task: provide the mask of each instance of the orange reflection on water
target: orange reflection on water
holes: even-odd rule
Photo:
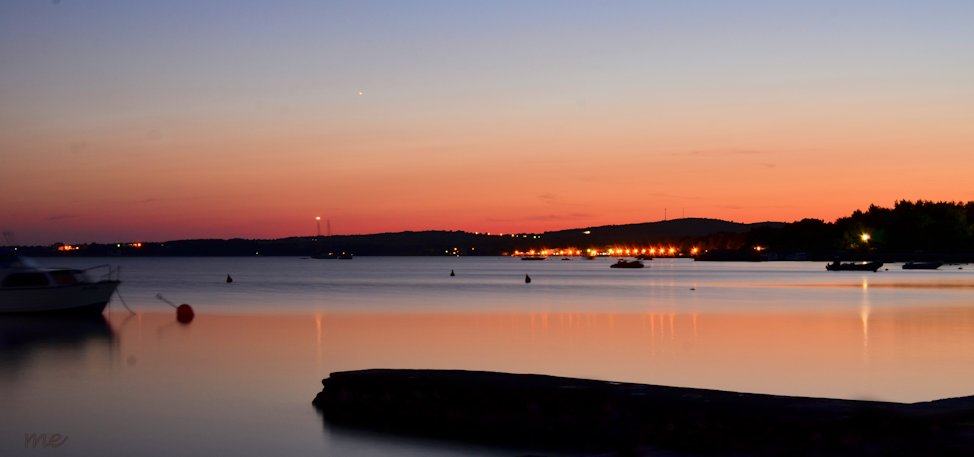
[[[795,287],[818,288],[861,288],[866,289],[871,288],[894,289],[974,289],[974,283],[966,280],[947,280],[924,282],[910,282],[894,281],[884,278],[887,282],[876,280],[870,281],[864,277],[860,282],[807,283],[731,283],[715,284],[725,287]]]
[[[189,326],[176,325],[172,316],[147,315],[135,325],[118,325],[122,352],[150,366],[150,374],[177,370],[198,384],[217,386],[232,377],[241,389],[256,389],[270,396],[283,385],[314,385],[330,372],[366,368],[442,368],[552,374],[566,376],[780,394],[913,401],[974,394],[974,309],[962,306],[927,309],[875,309],[865,302],[861,308],[842,312],[733,313],[668,312],[624,313],[553,312],[523,313],[389,314],[322,313],[313,315],[201,315]]]

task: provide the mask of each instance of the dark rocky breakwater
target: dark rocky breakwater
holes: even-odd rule
[[[375,369],[332,373],[312,402],[329,424],[393,433],[496,445],[615,455],[654,455],[648,449],[691,455],[826,455],[830,456],[891,455],[974,455],[974,396],[911,404],[767,395],[520,374],[450,370]]]

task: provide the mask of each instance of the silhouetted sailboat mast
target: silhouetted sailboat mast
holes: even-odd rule
[[[331,250],[327,242],[323,242],[321,247],[318,247],[318,239],[321,238],[320,217],[317,217],[317,230],[318,236],[315,240],[315,243],[317,252],[310,257],[317,259],[352,259],[353,257],[352,253],[345,252],[337,253]],[[332,231],[330,219],[326,219],[326,231],[324,240],[329,240],[332,236]]]

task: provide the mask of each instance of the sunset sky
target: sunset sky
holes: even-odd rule
[[[974,1],[416,1],[4,0],[0,5],[0,228],[19,244],[149,241],[195,238],[269,238],[314,235],[316,215],[338,235],[432,229],[504,232],[529,232],[680,217],[708,217],[744,222],[840,217],[873,204],[888,206],[901,199],[974,201]]]

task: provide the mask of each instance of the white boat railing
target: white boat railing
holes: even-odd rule
[[[102,264],[86,268],[82,270],[87,274],[94,270],[105,270],[99,274],[102,275],[96,279],[100,281],[104,281],[119,280],[121,266],[114,266],[110,264]],[[97,276],[93,273],[91,273],[92,278]]]

